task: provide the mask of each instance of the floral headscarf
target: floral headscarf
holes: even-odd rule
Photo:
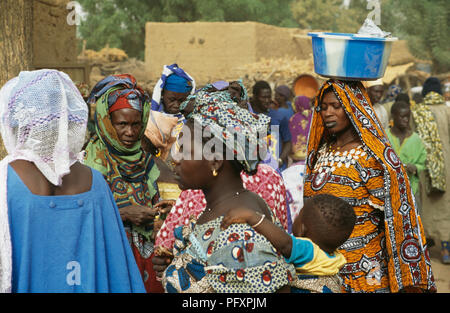
[[[229,150],[233,152],[236,160],[240,162],[247,173],[254,173],[266,150],[266,139],[270,118],[263,114],[259,115],[251,113],[247,110],[239,107],[231,98],[229,92],[225,91],[220,91],[210,92],[204,89],[198,92],[195,96],[195,103],[192,118],[201,124],[203,128],[208,128],[215,137],[223,142]]]

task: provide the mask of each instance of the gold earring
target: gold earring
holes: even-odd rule
[[[217,170],[215,168],[212,172],[213,176],[217,176],[218,174]]]

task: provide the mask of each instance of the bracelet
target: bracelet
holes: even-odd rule
[[[250,226],[253,228],[256,228],[257,227],[261,224],[265,217],[265,216],[263,213],[262,216],[260,220],[254,225]]]

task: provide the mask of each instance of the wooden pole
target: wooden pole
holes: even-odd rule
[[[16,76],[23,70],[29,70],[32,62],[32,38],[33,6],[33,0],[1,0],[0,3],[0,88],[9,80]],[[3,142],[0,137],[0,159],[6,156],[7,153],[4,147]]]
[[[18,75],[23,70],[29,70],[32,62],[32,38],[33,4],[33,0],[2,0],[0,3],[0,86],[2,86],[10,79]]]

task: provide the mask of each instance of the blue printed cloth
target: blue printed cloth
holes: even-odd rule
[[[163,286],[167,292],[180,293],[188,292],[251,293],[273,293],[291,282],[295,274],[294,266],[286,263],[266,238],[258,233],[247,224],[234,224],[222,231],[220,227],[223,216],[201,225],[196,225],[196,219],[192,217],[188,225],[178,227],[175,231],[174,259],[172,263],[166,270],[163,277]]]

